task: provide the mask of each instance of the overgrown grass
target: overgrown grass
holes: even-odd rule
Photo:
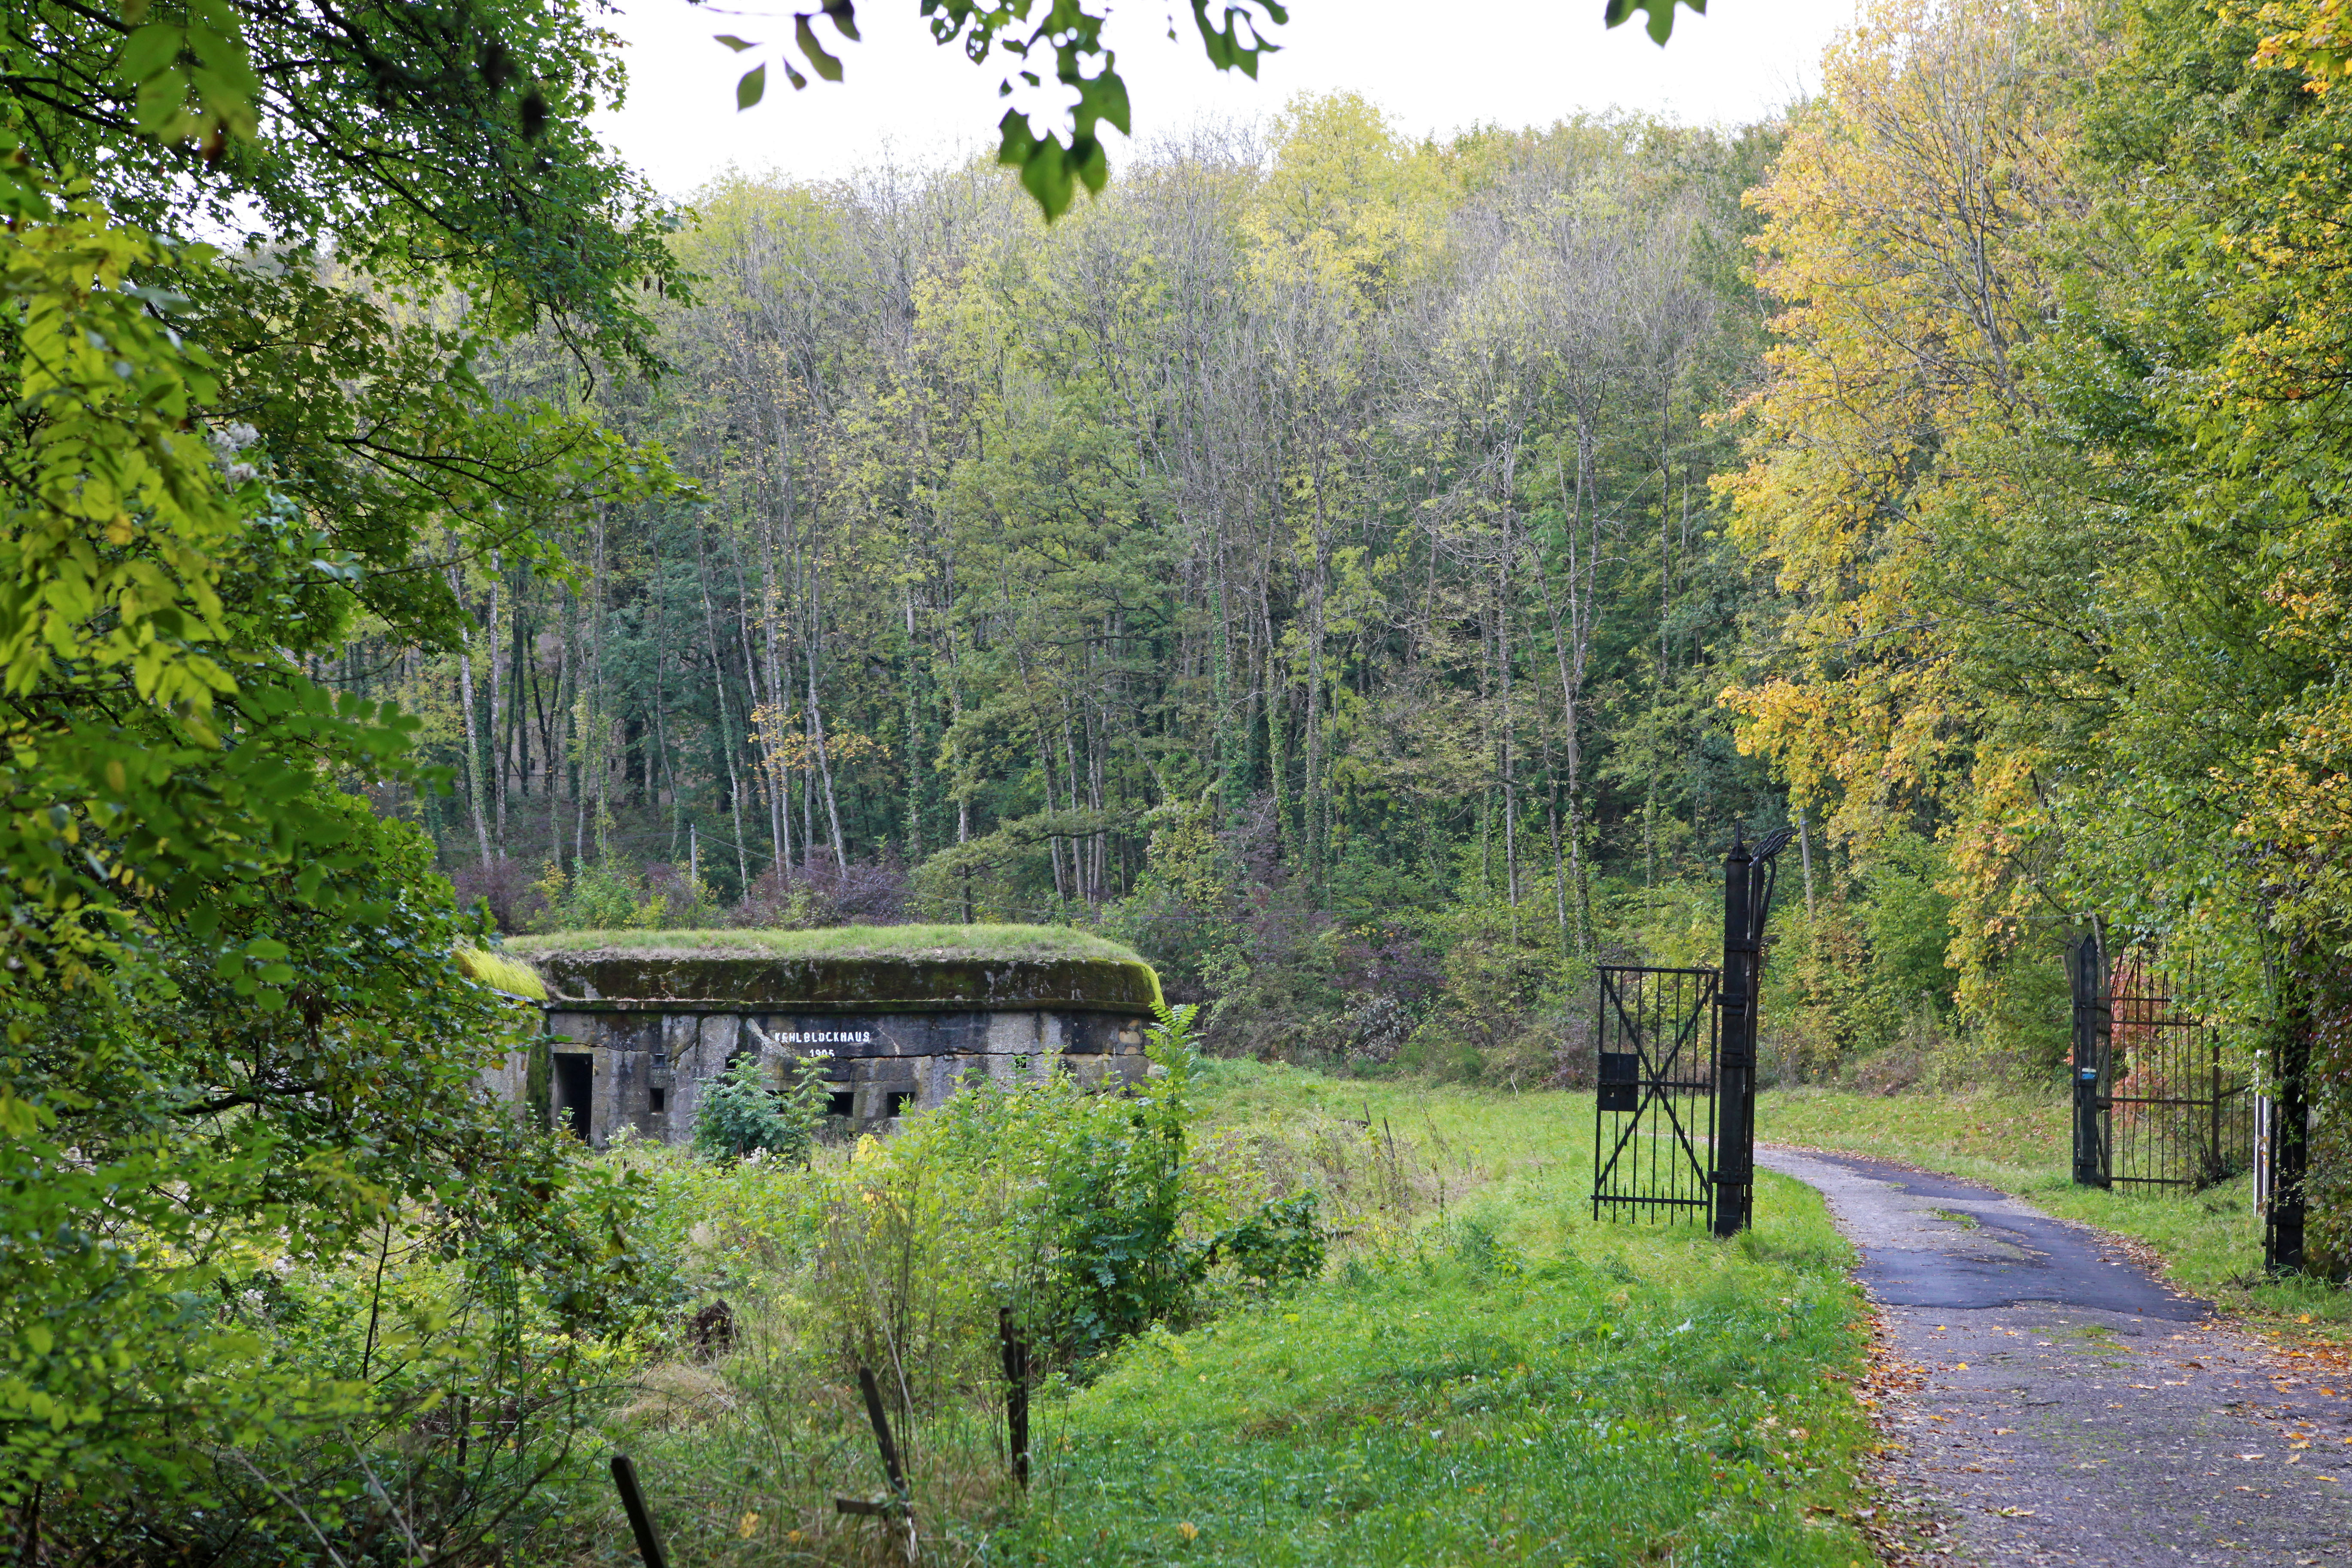
[[[749,928],[576,930],[508,937],[506,946],[518,954],[599,951],[657,953],[752,952],[786,957],[845,958],[885,956],[1025,959],[1096,959],[1141,964],[1136,951],[1117,942],[1068,927],[1019,925],[908,925],[885,926],[852,925],[798,930]]]
[[[453,950],[458,967],[473,979],[509,994],[541,1001],[546,999],[545,983],[537,972],[525,964],[478,947],[461,945]]]
[[[2340,1339],[2352,1325],[2352,1292],[2316,1281],[2266,1281],[2262,1275],[2263,1224],[2254,1207],[2250,1178],[2243,1176],[2190,1195],[2125,1192],[2077,1186],[2072,1182],[2070,1108],[2063,1095],[1994,1092],[1958,1094],[1916,1092],[1885,1097],[1811,1087],[1771,1091],[1759,1097],[1760,1138],[1885,1158],[1980,1181],[2025,1198],[2051,1213],[2131,1238],[2155,1251],[2172,1282],[2254,1321],[2286,1322]]]
[[[989,1542],[994,1561],[1066,1563],[1179,1561],[1234,1563],[1668,1561],[1683,1563],[1846,1563],[1869,1554],[1839,1516],[1857,1500],[1852,1480],[1871,1435],[1843,1379],[1860,1368],[1862,1310],[1844,1272],[1851,1256],[1811,1188],[1769,1177],[1757,1231],[1728,1247],[1695,1228],[1594,1223],[1589,1217],[1591,1102],[1584,1097],[1334,1082],[1294,1070],[1219,1062],[1202,1089],[1209,1120],[1230,1137],[1307,1144],[1325,1118],[1353,1117],[1400,1147],[1432,1212],[1410,1233],[1352,1249],[1313,1288],[1183,1334],[1156,1333],[1128,1349],[1106,1375],[1058,1405],[1034,1507]]]
[[[1590,1098],[1345,1081],[1250,1062],[1208,1062],[1194,1078],[1196,1180],[1240,1203],[1312,1185],[1339,1232],[1323,1277],[1285,1295],[1228,1294],[1208,1322],[1150,1331],[1076,1381],[1057,1376],[1037,1395],[1034,1480],[1025,1499],[1008,1485],[1000,1407],[986,1398],[922,1414],[910,1434],[926,1557],[1000,1564],[1593,1563],[1844,1565],[1872,1555],[1844,1518],[1860,1500],[1853,1479],[1873,1437],[1848,1381],[1861,1371],[1865,1325],[1845,1246],[1811,1188],[1768,1176],[1754,1233],[1726,1246],[1696,1228],[1595,1223],[1589,1215]],[[663,1368],[614,1435],[638,1456],[681,1560],[709,1564],[904,1561],[887,1523],[835,1516],[830,1498],[877,1496],[883,1477],[852,1388],[816,1364],[824,1347],[793,1343],[791,1291],[744,1322],[752,1337],[708,1368]],[[734,1300],[760,1296],[763,1260],[738,1255]],[[614,1529],[603,1558],[625,1560],[625,1533]]]

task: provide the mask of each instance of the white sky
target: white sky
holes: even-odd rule
[[[1602,0],[1292,0],[1290,23],[1275,36],[1283,50],[1262,60],[1259,81],[1213,70],[1203,58],[1187,0],[1130,0],[1115,7],[1108,31],[1129,89],[1138,140],[1176,133],[1202,120],[1266,118],[1296,92],[1356,89],[1378,103],[1405,133],[1444,132],[1472,124],[1544,125],[1579,111],[1619,108],[1661,113],[1689,122],[1738,123],[1768,114],[1813,88],[1822,47],[1853,18],[1853,0],[1715,0],[1710,16],[1681,11],[1667,47],[1652,45],[1637,17],[1613,31],[1601,26]],[[824,20],[817,35],[845,64],[845,81],[794,91],[772,62],[766,100],[740,115],[733,105],[735,78],[754,61],[777,59],[792,35],[790,16],[815,0],[623,0],[605,24],[628,42],[629,105],[597,122],[605,138],[666,193],[682,195],[730,165],[818,178],[883,160],[926,164],[993,141],[998,61],[981,68],[931,42],[915,0],[866,0],[857,8],[863,43],[838,42]],[[712,39],[723,31],[769,46],[739,57]],[[1111,136],[1114,179],[1126,152]]]

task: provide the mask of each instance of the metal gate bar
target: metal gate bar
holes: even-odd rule
[[[1599,1091],[1596,1096],[1594,1218],[1706,1218],[1712,1212],[1717,1082],[1718,1066],[1717,973],[1713,969],[1601,966],[1600,979]]]
[[[2168,969],[2156,953],[2136,948],[2118,956],[2110,970],[2107,990],[2110,1035],[2111,1180],[2114,1184],[2197,1190],[2250,1167],[2252,1151],[2252,1085],[2224,1071],[2220,1035],[2181,1000],[2195,990],[2194,971]]]
[[[2193,967],[2168,965],[2159,947],[2146,941],[2110,957],[2095,931],[2068,949],[2074,995],[2075,1102],[2074,1181],[2084,1186],[2200,1190],[2251,1167],[2253,1156],[2255,1109],[2250,1082],[2224,1066],[2221,1037],[2192,1005],[2197,985]]]

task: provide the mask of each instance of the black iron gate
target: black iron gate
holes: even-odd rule
[[[2189,967],[2168,964],[2153,946],[2135,946],[2110,956],[2095,933],[2069,952],[2075,1016],[2075,1181],[2084,1185],[2197,1191],[2250,1168],[2254,1144],[2254,1105],[2250,1082],[2225,1063],[2221,1039],[2194,1007],[2195,976]]]
[[[1723,969],[1604,966],[1600,972],[1599,1061],[1593,1198],[1594,1217],[1699,1218],[1723,1237],[1752,1223],[1756,1053],[1764,930],[1772,898],[1775,856],[1793,837],[1784,829],[1749,846],[1737,834],[1726,862]]]
[[[1713,969],[1604,966],[1600,969],[1599,1083],[1596,1100],[1596,1173],[1592,1198],[1594,1218],[1706,1218],[1712,1208],[1718,1038],[1717,975]]]

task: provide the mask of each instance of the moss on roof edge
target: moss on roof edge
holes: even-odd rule
[[[877,954],[800,956],[738,950],[670,953],[618,949],[520,952],[547,981],[555,1008],[566,1002],[701,1005],[815,1011],[1036,1010],[1061,1008],[1150,1014],[1164,998],[1155,971],[1144,961],[1088,957],[998,958],[971,955]]]

